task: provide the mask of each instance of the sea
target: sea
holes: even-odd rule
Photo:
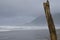
[[[0,40],[50,40],[50,36],[48,27],[46,26],[42,27],[44,26],[0,26]],[[58,40],[60,40],[60,35],[60,31],[58,30],[59,32],[57,32],[58,36]],[[60,28],[58,27],[55,28],[58,29]]]

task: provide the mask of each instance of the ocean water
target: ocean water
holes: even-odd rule
[[[48,27],[43,27],[41,26],[42,27],[31,26],[33,27],[29,26],[24,27],[26,26],[0,26],[0,40],[50,40],[50,37]],[[59,40],[60,40],[60,31],[59,30],[57,31],[58,39]],[[59,29],[60,29],[59,27],[55,29]]]
[[[14,26],[0,26],[0,40],[48,40],[49,38],[48,28],[44,27],[40,27],[32,26],[33,27],[29,26],[16,26],[18,27]],[[47,29],[47,30],[46,31],[46,29]]]
[[[5,32],[0,32],[0,40],[49,40],[49,34],[48,30],[44,30],[46,29],[42,30],[18,30]]]

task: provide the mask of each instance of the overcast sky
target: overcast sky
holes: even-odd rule
[[[0,25],[4,26],[5,25],[22,25],[26,23],[28,23],[35,19],[37,17],[41,15],[45,15],[44,12],[43,6],[43,2],[47,1],[45,0],[0,0]],[[59,6],[60,7],[59,3],[60,5],[60,0],[49,0],[50,2],[51,12],[52,14],[59,13],[60,13],[60,11],[58,10],[60,10]]]

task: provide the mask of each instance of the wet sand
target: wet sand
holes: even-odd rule
[[[49,40],[49,31],[47,30],[16,30],[14,31],[2,32],[0,32],[0,40]],[[60,31],[56,33],[58,34],[58,38],[59,40],[60,32]]]

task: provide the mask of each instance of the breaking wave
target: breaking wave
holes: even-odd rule
[[[38,26],[0,26],[0,31],[8,31],[19,30],[39,30],[48,29],[47,25],[46,27],[44,27],[40,26],[42,27]],[[57,30],[59,28],[58,26]]]

